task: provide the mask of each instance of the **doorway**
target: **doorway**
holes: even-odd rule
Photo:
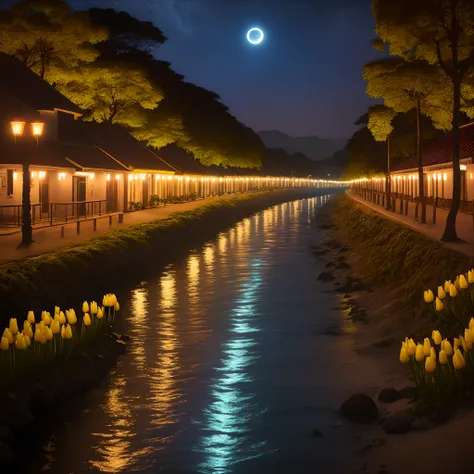
[[[111,179],[106,181],[106,212],[117,212],[118,206],[118,181],[115,179]]]
[[[86,197],[86,177],[80,176],[73,176],[73,192],[72,201],[75,203],[79,203],[73,206],[73,213],[78,217],[86,215],[86,203],[85,205]]]

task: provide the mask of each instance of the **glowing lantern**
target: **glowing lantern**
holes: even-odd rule
[[[25,122],[21,121],[12,121],[11,124],[12,133],[15,137],[23,135],[25,126]]]

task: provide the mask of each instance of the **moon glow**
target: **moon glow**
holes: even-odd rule
[[[255,45],[259,44],[263,41],[264,37],[264,35],[263,31],[259,28],[254,27],[256,28],[251,28],[247,33],[247,38],[248,42]]]

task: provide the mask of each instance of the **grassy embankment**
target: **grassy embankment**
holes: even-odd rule
[[[333,219],[338,228],[340,240],[350,248],[356,262],[356,270],[372,290],[386,295],[393,303],[390,307],[391,311],[398,314],[408,330],[415,328],[423,330],[423,326],[432,320],[433,314],[423,300],[423,291],[429,288],[436,288],[449,278],[453,280],[458,274],[466,272],[474,266],[474,262],[464,255],[446,248],[442,245],[425,237],[409,228],[378,216],[375,212],[357,205],[348,196],[340,196],[331,203]]]
[[[29,258],[0,267],[0,298],[2,302],[1,323],[11,317],[22,317],[23,313],[31,309],[38,311],[56,305],[69,308],[77,298],[78,304],[88,292],[101,293],[116,292],[123,282],[143,278],[147,271],[157,271],[182,253],[197,247],[240,220],[270,206],[291,200],[327,193],[326,189],[253,192],[214,200],[192,211],[175,213],[166,218],[111,232],[104,236],[94,238],[85,243],[37,257]]]

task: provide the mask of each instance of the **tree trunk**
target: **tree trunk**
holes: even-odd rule
[[[456,227],[456,220],[460,205],[461,187],[460,156],[460,133],[459,128],[460,124],[461,90],[461,75],[459,69],[458,53],[459,41],[459,27],[455,2],[452,5],[452,36],[451,40],[452,60],[452,71],[451,78],[453,86],[453,114],[452,121],[453,171],[453,183],[452,200],[441,241],[446,242],[451,242],[459,240],[457,236]]]
[[[418,99],[416,103],[416,112],[417,134],[417,157],[418,167],[419,199],[421,207],[420,222],[424,225],[426,222],[426,203],[424,191],[424,176],[423,172],[422,149],[422,135],[420,123],[421,114],[420,107],[420,100]]]
[[[31,181],[29,165],[28,160],[27,162],[25,156],[22,167],[23,176],[22,197],[22,246],[29,246],[32,242],[32,233],[31,210],[31,206],[30,187]]]
[[[390,163],[390,136],[388,136],[387,139],[387,161],[386,194],[386,208],[387,210],[391,210],[391,184]]]

